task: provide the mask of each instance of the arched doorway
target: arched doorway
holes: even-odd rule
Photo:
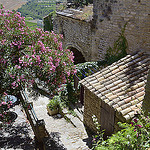
[[[86,62],[84,57],[81,52],[77,50],[77,49],[73,47],[69,47],[68,49],[70,49],[73,53],[75,58],[74,59],[74,64],[82,63]]]

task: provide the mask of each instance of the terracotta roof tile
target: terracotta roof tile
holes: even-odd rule
[[[96,73],[80,81],[80,83],[90,90],[90,91],[94,93],[102,100],[113,108],[119,112],[121,112],[122,116],[126,119],[130,119],[142,105],[142,101],[144,97],[145,93],[145,84],[146,86],[148,72],[150,68],[150,59],[149,55],[140,52],[133,55],[128,55],[118,61]]]

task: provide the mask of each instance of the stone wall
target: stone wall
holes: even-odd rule
[[[84,57],[86,61],[91,61],[92,57],[92,53],[91,49],[92,45],[91,39],[92,41],[91,32],[91,28],[90,23],[83,21],[74,19],[70,17],[68,17],[61,15],[57,14],[57,15],[54,22],[54,32],[61,34],[63,34],[64,38],[63,43],[64,48],[71,48],[71,47],[75,48],[79,51],[81,52]]]
[[[106,50],[108,47],[113,45],[114,41],[116,41],[119,34],[118,34],[121,30],[121,26],[122,28],[126,22],[127,24],[125,34],[126,37],[129,45],[129,49],[128,52],[129,54],[133,52],[138,50],[150,52],[150,41],[149,43],[150,35],[150,1],[142,0],[94,0],[93,7],[94,14],[94,18],[96,21],[95,39],[92,44],[94,45],[93,49],[97,49],[98,54],[98,58],[102,57],[106,52]]]
[[[105,103],[101,101],[102,100],[85,87],[84,100],[84,115],[83,117],[84,125],[87,127],[88,131],[96,133],[97,130],[92,118],[93,115],[95,115],[98,121],[98,122],[101,126],[101,130],[105,130],[105,136],[111,135],[114,131],[115,130],[116,132],[119,128],[117,124],[119,120],[120,121],[123,121],[121,115],[116,116],[115,111],[115,110]],[[116,118],[118,117],[119,119]]]
[[[150,111],[150,71],[149,69],[148,79],[147,77],[147,82],[145,90],[145,95],[143,103],[143,109],[146,114],[147,115]]]
[[[121,28],[127,23],[125,32],[125,36],[127,39],[129,48],[126,53],[130,54],[137,50],[146,51],[150,54],[150,41],[149,43],[150,35],[150,1],[142,0],[93,0],[93,14],[94,12],[93,18],[90,22],[82,21],[78,19],[72,18],[68,15],[61,15],[57,14],[54,24],[54,30],[55,32],[64,34],[64,44],[65,48],[67,46],[74,47],[80,51],[81,51],[87,61],[91,61],[104,60],[106,52],[109,46],[113,46],[114,42],[118,39],[119,33],[121,33]]]
[[[100,112],[101,112],[100,108],[101,104],[101,100],[94,94],[87,89],[85,87],[84,100],[84,114],[83,119],[84,117],[84,123],[89,130],[90,128],[90,131],[95,131],[96,133],[96,126],[94,124],[92,117],[94,114],[97,118],[99,123],[100,123],[101,117]]]

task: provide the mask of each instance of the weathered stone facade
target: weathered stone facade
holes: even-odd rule
[[[92,50],[92,37],[90,23],[84,22],[86,21],[78,20],[74,19],[70,17],[66,17],[65,15],[57,14],[57,16],[54,22],[54,31],[57,33],[63,34],[64,38],[63,42],[63,46],[69,48],[75,48],[79,51],[81,52],[84,57],[86,61],[91,61],[92,53],[91,48]]]
[[[101,109],[100,105],[101,107],[101,100],[94,94],[87,89],[85,87],[84,91],[85,89],[84,93],[85,91],[84,95],[84,99],[86,99],[86,101],[84,101],[84,123],[88,129],[90,129],[92,131],[96,132],[96,126],[94,124],[92,117],[94,115],[97,117],[99,124],[101,119],[100,111],[101,113],[100,107]],[[90,106],[92,107],[89,107]]]
[[[95,42],[93,44],[96,50],[96,47],[98,52],[98,57],[99,57],[104,54],[104,53],[110,44],[111,47],[116,39],[117,40],[118,33],[124,25],[126,22],[127,24],[125,32],[125,35],[127,39],[129,47],[128,53],[130,54],[131,53],[138,50],[150,52],[150,41],[149,43],[150,35],[150,13],[149,15],[150,9],[150,1],[140,0],[94,0],[93,3],[94,19],[96,19],[96,21]]]
[[[143,102],[143,110],[146,114],[150,113],[150,70],[148,76],[147,80],[147,84],[145,88],[145,96]]]
[[[113,46],[113,44],[117,39],[119,35],[119,32],[121,32],[121,28],[127,23],[125,34],[129,45],[128,54],[138,50],[150,52],[150,41],[149,43],[150,35],[150,1],[142,0],[93,0],[93,18],[89,21],[85,21],[77,19],[68,13],[58,12],[54,24],[54,30],[56,33],[60,33],[64,34],[64,47],[74,47],[80,51],[83,55],[87,61],[92,61],[103,60],[107,49],[109,46]]]

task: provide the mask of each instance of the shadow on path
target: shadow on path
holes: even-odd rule
[[[29,150],[33,150],[35,147],[34,141],[31,137],[29,133],[29,125],[25,122],[18,124],[14,126],[15,125],[9,125],[7,128],[0,130],[0,148],[8,149],[9,148],[17,149],[21,148],[19,149]]]
[[[45,146],[46,150],[67,150],[64,146],[60,140],[60,135],[59,134],[61,133],[55,132],[51,132],[49,137],[47,138],[45,138]]]

